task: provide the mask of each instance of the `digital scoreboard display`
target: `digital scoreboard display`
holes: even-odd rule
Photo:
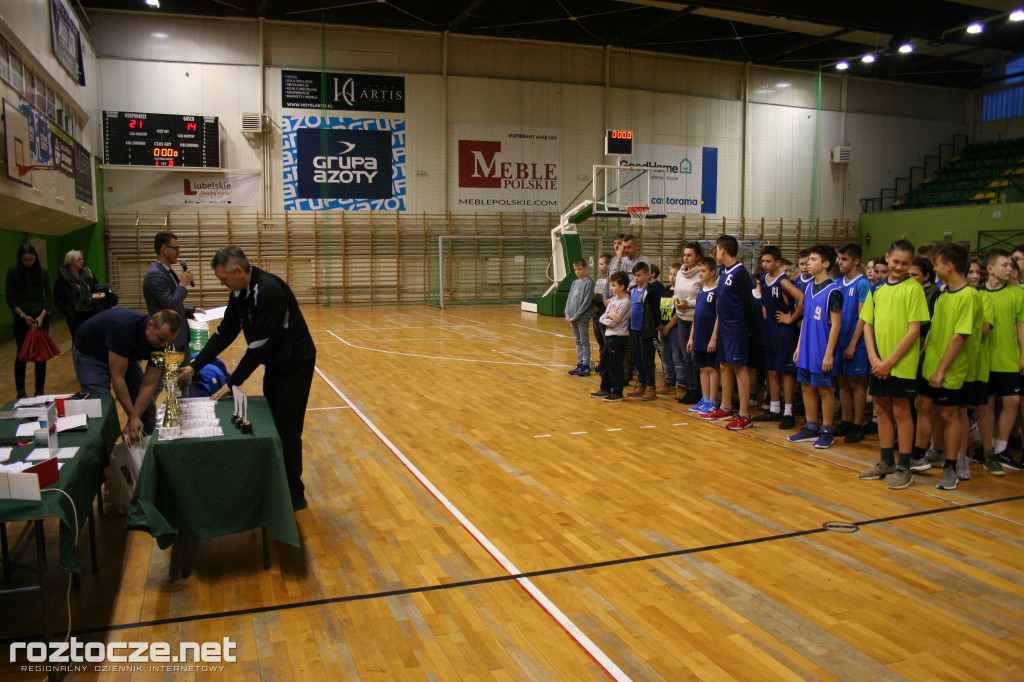
[[[605,155],[632,155],[633,132],[626,130],[607,130],[605,141]]]
[[[216,168],[221,167],[218,117],[131,112],[103,111],[104,164],[111,165]]]

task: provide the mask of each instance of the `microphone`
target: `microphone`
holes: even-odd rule
[[[183,260],[179,259],[179,263],[182,268],[183,272],[188,272],[189,270],[187,263]],[[196,281],[192,280],[189,285],[190,287],[194,287],[195,286],[195,282]]]

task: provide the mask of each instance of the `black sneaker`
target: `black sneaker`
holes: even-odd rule
[[[577,366],[567,372],[570,375],[579,375],[582,368],[581,364]]]
[[[753,422],[768,422],[781,421],[782,417],[781,413],[775,412],[767,411],[752,419]]]
[[[600,391],[593,392],[589,394],[590,397],[598,399],[603,399],[612,394],[610,391],[598,390]]]
[[[1000,453],[995,453],[995,458],[1001,465],[1005,469],[1013,471],[1020,471],[1024,470],[1024,466],[1017,460],[1012,457],[1009,453],[1009,448]]]
[[[609,402],[619,402],[623,400],[623,397],[621,393],[610,393],[604,397],[604,401]]]
[[[832,429],[832,434],[835,438],[844,437],[848,435],[850,431],[854,426],[853,422],[843,421],[840,424]]]
[[[863,426],[863,432],[865,436],[870,435],[878,435],[878,426],[877,422],[872,421]]]
[[[682,400],[677,402],[681,402],[683,404],[695,404],[699,402],[703,397],[701,392],[690,389],[686,393]]]
[[[972,461],[979,463],[984,463],[986,460],[984,454],[983,448],[979,447],[974,450],[972,454]]]
[[[851,444],[859,442],[864,439],[864,429],[861,425],[852,424],[848,434],[844,437],[844,442]]]
[[[778,428],[781,430],[790,430],[796,427],[795,417],[793,415],[783,415],[779,424]]]

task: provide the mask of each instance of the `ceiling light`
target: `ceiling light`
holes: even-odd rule
[[[914,49],[912,43],[905,43],[900,45],[898,49],[899,53],[904,54],[912,53]]]
[[[160,7],[160,1],[158,0],[145,0],[145,4],[151,7],[158,8]]]
[[[966,32],[970,34],[977,34],[983,32],[983,25],[979,23],[973,23],[966,28]]]
[[[873,54],[870,53],[866,54],[862,57],[862,62],[867,63],[872,63],[875,61],[875,57]]]
[[[849,67],[849,63],[846,61],[839,61],[835,66],[836,69],[842,71],[847,70]]]
[[[1024,21],[1024,9],[1019,9],[1012,11],[1009,15],[1009,20],[1015,22]]]

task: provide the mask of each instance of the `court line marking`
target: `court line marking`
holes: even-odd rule
[[[547,364],[536,362],[531,363],[471,358],[464,358],[410,353],[377,348],[366,347],[354,344],[339,336],[333,331],[326,332],[333,336],[342,343],[356,349],[364,350],[370,352],[374,352],[426,359],[489,364],[524,366],[548,368],[556,366],[553,364]],[[557,366],[561,366],[565,363],[558,363]]]
[[[504,575],[371,593],[365,593],[233,610],[87,628],[71,631],[73,635],[87,635],[142,628],[274,612],[287,610],[386,598],[513,581],[529,578],[551,576],[601,568],[657,560],[766,543],[773,541],[802,537],[831,532],[825,526],[692,548],[685,548],[658,553],[548,569],[541,569],[515,575]],[[979,511],[981,507],[1024,500],[1024,494],[1009,497],[906,513],[887,517],[849,522],[852,526],[861,527],[962,510]],[[15,641],[43,639],[44,634],[38,633],[27,637],[20,635],[14,638],[0,639],[0,647]]]
[[[351,409],[351,406],[344,406],[321,407],[307,408],[306,407],[306,411],[315,411],[330,410]]]
[[[407,469],[463,527],[507,573],[513,576],[523,576],[522,572],[418,469],[412,462],[326,375],[320,368],[316,366],[315,371],[344,402],[352,407],[353,411],[363,422]],[[631,679],[611,659],[527,577],[514,577],[516,581],[538,605],[554,619],[570,636],[612,679],[626,681]]]
[[[547,334],[562,338],[573,338],[572,336],[549,331],[541,329],[518,324],[509,324],[512,326],[528,330]]]

